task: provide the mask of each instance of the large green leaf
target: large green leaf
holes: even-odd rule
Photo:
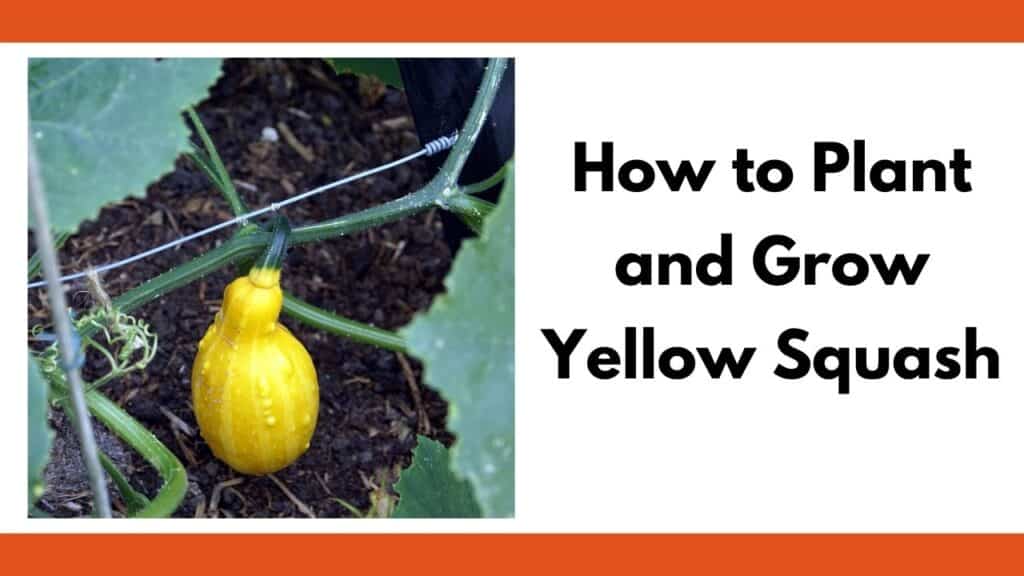
[[[49,206],[51,225],[57,231],[74,230],[82,220],[93,218],[104,204],[131,196],[143,196],[146,186],[171,169],[179,154],[188,150],[189,131],[180,114],[186,107],[205,98],[208,89],[220,74],[220,59],[44,59],[30,61],[29,82],[30,133],[34,142]]]
[[[48,425],[48,386],[46,381],[40,373],[35,360],[29,352],[28,357],[28,501],[30,508],[44,491],[43,476],[53,436],[53,432]]]
[[[375,76],[383,82],[400,90],[404,88],[399,67],[396,59],[390,58],[326,58],[337,74],[349,73],[366,76]]]
[[[447,294],[438,297],[426,314],[418,317],[404,332],[410,351],[424,363],[425,381],[443,394],[449,402],[449,427],[457,436],[453,449],[453,470],[470,481],[486,516],[511,516],[514,511],[514,184],[510,168],[499,204],[485,222],[481,238],[464,242],[446,282]]]
[[[473,518],[481,516],[481,512],[473,494],[472,487],[465,480],[457,478],[451,471],[448,451],[442,444],[424,436],[419,436],[417,446],[414,451],[413,464],[403,472],[395,487],[400,497],[394,516],[398,518]]]

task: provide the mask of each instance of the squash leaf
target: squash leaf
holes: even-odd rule
[[[403,91],[404,86],[397,60],[392,58],[326,58],[337,74],[350,73],[363,76],[374,76],[386,84]]]
[[[506,517],[514,514],[514,177],[510,164],[499,204],[485,222],[481,237],[464,243],[446,280],[447,294],[437,297],[427,313],[417,317],[403,332],[410,351],[424,363],[424,380],[444,395],[449,403],[449,427],[457,437],[452,449],[453,471],[471,483],[485,516]]]
[[[220,59],[37,59],[29,62],[29,92],[30,134],[34,143],[50,212],[51,224],[56,231],[74,231],[81,221],[95,217],[102,205],[131,196],[144,196],[146,186],[170,170],[179,154],[188,150],[189,131],[181,114],[186,107],[206,98],[208,89],[220,74]]]
[[[43,476],[53,437],[53,432],[48,423],[48,384],[41,374],[34,358],[30,352],[28,358],[28,503],[30,508],[44,492]]]
[[[401,473],[401,477],[394,487],[401,497],[393,517],[400,518],[471,518],[480,517],[481,513],[473,494],[472,488],[465,480],[457,478],[451,471],[448,450],[441,443],[424,436],[419,436],[417,446],[414,451],[412,465]]]

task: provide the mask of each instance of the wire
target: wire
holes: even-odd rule
[[[128,265],[239,223],[243,223],[253,218],[269,212],[275,212],[282,208],[327,191],[385,171],[424,156],[431,156],[451,148],[458,137],[458,132],[440,137],[427,143],[418,151],[398,159],[310,190],[303,193],[238,216],[134,255],[127,258],[92,268],[97,274]],[[82,271],[60,277],[59,282],[64,283],[85,277],[90,272]],[[38,288],[46,285],[45,279],[27,284],[29,289]]]

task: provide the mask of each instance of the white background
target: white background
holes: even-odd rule
[[[0,170],[12,209],[4,212],[13,261],[7,299],[17,320],[4,335],[11,377],[1,412],[9,474],[0,475],[0,527],[7,530],[302,531],[1024,531],[1024,419],[1019,352],[1024,346],[1019,312],[1022,166],[1024,162],[1024,86],[1019,72],[1024,49],[1006,45],[533,45],[325,46],[4,46],[0,72],[9,87],[0,96],[4,136]],[[23,262],[27,55],[511,55],[517,57],[517,516],[516,520],[375,522],[347,521],[27,521],[24,517]],[[805,349],[827,346],[963,346],[964,326],[978,326],[980,343],[1000,350],[1000,380],[852,381],[850,396],[837,395],[835,381],[776,379],[776,337],[785,328],[800,327],[812,333]],[[849,179],[831,178],[829,193],[812,193],[813,141],[867,139],[869,158],[950,159],[953,147],[967,149],[972,193],[852,193]],[[766,287],[754,275],[749,260],[755,242],[773,232],[796,239],[795,252],[932,253],[917,286],[883,286],[876,277],[859,287],[842,287],[825,277],[818,286]],[[583,354],[599,344],[620,347],[624,326],[655,326],[660,346],[758,347],[744,379],[626,380],[596,381],[587,374]],[[615,141],[617,159],[718,161],[703,192],[598,193],[573,193],[573,141],[588,141],[594,156],[601,140]],[[624,287],[615,280],[614,260],[625,251],[702,253],[716,248],[721,232],[734,234],[734,286]],[[782,158],[796,170],[792,188],[779,194],[737,192],[730,164],[736,147],[749,147],[753,159]],[[564,335],[576,327],[588,329],[569,381],[556,379],[555,356],[538,330],[553,327]]]

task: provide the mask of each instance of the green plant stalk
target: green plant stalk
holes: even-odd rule
[[[492,212],[495,207],[494,203],[478,198],[460,193],[450,198],[448,202],[448,208],[452,211],[478,235],[480,234],[485,219]]]
[[[321,330],[359,342],[372,345],[389,350],[406,353],[406,343],[398,334],[341,317],[308,303],[285,292],[283,306],[283,311],[292,318]]]
[[[113,461],[101,450],[99,453],[101,464],[113,481],[122,497],[127,509],[129,516],[134,516],[141,510],[148,506],[150,501],[146,496],[134,490],[129,481],[124,475]]]
[[[437,205],[443,194],[443,185],[436,177],[422,188],[407,195],[355,213],[298,228],[293,231],[290,241],[292,245],[318,241],[350,234],[397,220],[423,211]]]
[[[357,518],[365,518],[365,513],[360,510],[350,503],[340,498],[336,497],[332,499],[337,503],[343,507]]]
[[[273,220],[273,223],[270,241],[266,249],[252,268],[255,270],[265,269],[280,270],[285,255],[289,244],[289,239],[291,232],[290,224],[287,218],[282,214],[276,214]]]
[[[460,192],[471,195],[477,194],[485,191],[495,186],[503,181],[505,177],[508,167],[507,163],[501,166],[494,174],[482,181],[460,187]]]
[[[222,183],[219,175],[212,165],[210,160],[203,150],[192,144],[192,149],[184,154],[212,181],[219,191],[223,192]]]
[[[174,289],[185,285],[203,276],[242,259],[255,256],[265,247],[270,235],[263,232],[255,232],[248,235],[234,237],[220,246],[193,259],[184,264],[159,275],[112,300],[112,305],[123,312],[127,313],[142,305],[151,301]],[[81,332],[84,338],[97,330],[87,326]]]
[[[241,199],[225,166],[222,161],[212,140],[194,109],[191,106],[186,110],[203,144],[207,158],[203,158],[197,154],[192,157],[213,181],[228,203],[234,215],[238,216],[247,212],[247,208]]]
[[[163,485],[158,494],[146,505],[136,513],[136,517],[169,517],[177,509],[185,495],[188,483],[185,468],[172,452],[147,429],[109,399],[97,391],[91,391],[86,394],[86,402],[91,412],[109,429],[133,448],[156,469],[164,481]]]
[[[442,166],[440,174],[445,176],[449,195],[455,192],[458,180],[486,120],[501,83],[502,78],[508,63],[508,58],[490,58],[479,89],[457,140]]]
[[[41,273],[41,259],[38,249],[30,258],[28,262],[28,280],[31,281]],[[54,235],[53,243],[55,251],[60,250],[72,234],[68,231],[61,231]]]

